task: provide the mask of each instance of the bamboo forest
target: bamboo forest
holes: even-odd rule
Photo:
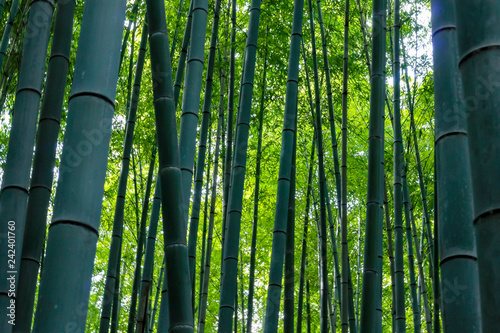
[[[216,332],[447,333],[498,332],[500,317],[500,1],[418,0],[84,0],[0,0],[0,333]]]

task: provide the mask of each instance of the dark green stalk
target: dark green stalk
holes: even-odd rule
[[[471,173],[469,162],[469,150],[465,118],[467,109],[461,102],[461,89],[462,83],[458,69],[458,49],[456,37],[455,12],[452,0],[432,0],[432,11],[435,83],[434,84],[435,96],[436,132],[435,137],[436,189],[439,194],[436,198],[439,241],[439,252],[442,281],[442,303],[443,328],[445,332],[463,331],[472,332],[481,332],[481,308],[476,243],[474,236]]]
[[[47,50],[54,7],[53,1],[37,1],[30,5],[31,11],[24,40],[24,48],[18,78],[15,102],[12,112],[12,119],[7,156],[3,170],[3,180],[0,198],[0,231],[1,267],[0,298],[1,309],[0,332],[11,332],[16,322],[16,298],[18,275],[21,260],[19,255],[22,250],[26,218],[26,202],[28,198],[28,190],[33,154],[33,146],[35,139],[37,119],[45,70]],[[15,16],[18,1],[13,1],[11,11],[4,35],[1,52],[7,34],[7,42],[10,37],[10,17]],[[31,323],[31,311],[25,321]],[[34,289],[30,288],[34,294]]]
[[[164,242],[166,266],[166,288],[168,292],[168,298],[163,298],[162,303],[168,306],[169,325],[167,329],[171,332],[194,332],[192,307],[191,286],[189,273],[188,252],[186,241],[186,221],[183,217],[184,211],[182,196],[182,179],[180,165],[179,147],[177,140],[177,131],[170,56],[168,52],[168,36],[166,24],[164,3],[151,0],[147,0],[151,62],[152,69],[158,73],[162,73],[163,77],[154,79],[153,89],[156,125],[158,138],[159,166],[159,175],[161,184],[163,225],[164,229]]]
[[[302,315],[304,292],[304,287],[305,273],[307,258],[307,238],[309,217],[310,201],[312,189],[312,185],[313,165],[314,158],[315,140],[314,141],[311,148],[311,156],[309,166],[308,183],[307,187],[306,202],[302,242],[301,263],[299,285],[298,301],[297,320],[297,333],[302,333]]]
[[[421,333],[421,326],[420,321],[421,315],[419,302],[417,296],[417,287],[415,275],[414,259],[413,250],[413,246],[411,229],[410,220],[410,214],[409,193],[408,186],[403,186],[403,203],[405,216],[406,228],[406,234],[407,246],[408,260],[409,272],[410,290],[412,303],[413,319],[414,333]],[[406,169],[402,175],[403,184],[408,184],[406,179],[407,175]]]
[[[327,41],[325,31],[321,6],[321,0],[317,0],[318,22],[320,27],[323,55],[323,60],[326,82],[329,117],[331,141],[334,163],[335,182],[337,198],[337,208],[340,215],[341,209],[341,178],[339,166],[338,147],[335,125],[335,119],[334,114],[332,93],[330,69],[328,57]]]
[[[147,37],[148,33],[147,24],[144,24],[142,33],[141,42],[138,55],[137,64],[130,106],[128,113],[123,152],[122,157],[122,165],[117,193],[117,197],[115,207],[115,212],[113,224],[113,228],[105,287],[105,291],[103,297],[103,303],[101,315],[100,330],[101,333],[108,332],[113,296],[119,289],[115,287],[117,278],[116,273],[120,264],[124,216],[126,190],[130,164],[130,158],[133,142],[137,110],[139,98],[141,82],[147,44]]]
[[[207,26],[208,0],[193,0],[193,19],[191,31],[191,41],[186,68],[186,75],[184,83],[182,108],[182,112],[180,122],[179,147],[183,189],[183,218],[187,227],[193,172],[193,167],[196,148],[196,143],[201,89],[204,66],[205,46],[205,39]],[[219,15],[216,11],[214,18],[214,22],[213,31],[218,32]],[[208,100],[211,100],[211,86],[206,91],[209,95]],[[212,39],[211,42],[216,42],[216,32]],[[207,78],[213,76],[207,73]],[[211,61],[215,61],[214,56]],[[207,87],[211,84],[207,82]],[[207,105],[205,103],[204,112]]]
[[[328,308],[327,287],[328,283],[327,260],[326,237],[326,180],[324,167],[322,127],[320,103],[319,83],[318,74],[318,65],[316,53],[316,44],[314,32],[314,24],[312,0],[309,0],[309,12],[312,48],[312,54],[314,74],[315,100],[315,111],[318,152],[319,181],[320,189],[320,221],[319,229],[320,233],[321,275],[320,312],[320,324],[321,332],[324,333],[328,331]]]
[[[419,273],[419,284],[421,288],[421,294],[423,298],[423,303],[427,332],[432,332],[432,320],[429,306],[427,288],[426,283],[424,277],[423,258],[421,250],[423,248],[420,244],[417,234],[417,231],[413,214],[413,207],[409,195],[409,191],[407,181],[407,177],[403,177],[403,193],[405,197],[404,200],[408,202],[410,216],[409,217],[411,224],[413,239],[415,246],[415,252],[417,256],[417,260]],[[420,240],[423,241],[423,236]]]
[[[295,214],[296,176],[296,152],[297,136],[295,135],[294,137],[291,172],[290,185],[290,191],[288,207],[288,211],[286,231],[285,258],[284,269],[285,269],[284,278],[284,331],[289,332],[294,332],[294,280],[295,270],[294,263],[295,241]],[[299,62],[301,53],[297,52],[297,65]],[[297,125],[295,122],[295,133],[297,130]],[[302,13],[303,11],[303,0],[302,2]],[[300,47],[300,40],[299,42],[299,49]]]
[[[193,287],[193,296],[195,293],[195,273],[198,230],[202,191],[208,132],[210,125],[210,113],[213,89],[213,73],[215,65],[216,54],[215,54],[217,43],[221,0],[217,0],[214,13],[214,18],[213,22],[209,53],[205,87],[205,93],[203,107],[198,151],[196,167],[196,172],[194,184],[194,192],[190,222],[188,247],[190,266],[190,274]],[[195,306],[193,301],[193,307]]]
[[[138,313],[137,318],[136,333],[141,333],[146,332],[147,314],[147,308],[150,304],[149,297],[152,287],[152,279],[154,264],[154,256],[159,215],[161,199],[161,188],[159,184],[159,179],[157,179],[155,189],[153,203],[151,209],[150,221],[149,225],[148,236],[145,249],[144,262],[144,266],[140,288],[139,297],[139,303],[137,313]]]
[[[244,75],[242,79],[241,98],[240,111],[238,115],[237,132],[235,143],[239,153],[234,156],[234,160],[232,164],[231,181],[232,186],[230,187],[228,198],[231,198],[227,210],[227,235],[232,236],[227,238],[224,244],[222,271],[222,285],[220,298],[219,319],[219,332],[229,332],[231,328],[234,309],[234,294],[236,291],[236,279],[241,223],[241,217],[244,181],[245,177],[251,107],[257,47],[261,0],[251,0],[249,23],[245,55],[245,64]]]
[[[399,333],[406,332],[405,301],[404,264],[404,250],[403,227],[403,205],[402,182],[401,177],[404,157],[403,152],[401,125],[400,100],[400,62],[399,31],[400,27],[399,16],[400,5],[399,0],[394,0],[394,24],[393,22],[394,36],[393,71],[394,93],[394,109],[393,128],[394,132],[393,153],[393,172],[394,210],[394,227],[395,249],[394,275],[395,281],[395,332]]]
[[[129,310],[128,327],[127,329],[128,333],[133,333],[136,325],[137,317],[136,319],[137,301],[137,297],[140,285],[141,273],[141,267],[144,247],[146,239],[146,226],[148,214],[153,174],[155,169],[156,153],[156,141],[152,149],[150,162],[146,184],[146,188],[142,207],[140,224],[140,228],[138,233],[135,268],[134,273],[134,278],[132,286],[130,309]]]
[[[360,0],[356,0],[360,16],[360,24],[363,37],[363,49],[364,51],[366,64],[368,69],[369,75],[371,78],[371,67],[369,51],[369,42],[367,37],[366,28],[366,24],[362,6]]]
[[[236,0],[232,0],[231,7],[231,20],[232,24],[231,39],[231,44],[229,72],[228,102],[227,111],[227,121],[226,139],[224,164],[223,187],[223,204],[222,227],[222,242],[221,246],[223,254],[227,220],[227,208],[229,200],[229,186],[231,178],[232,159],[233,139],[234,107],[235,79],[235,48],[236,40],[235,42],[236,34]],[[221,258],[223,262],[224,257],[222,254]],[[221,271],[221,277],[222,275],[222,269]]]
[[[16,302],[16,325],[13,331],[25,332],[30,330],[32,321],[34,306],[37,279],[46,230],[46,221],[53,180],[53,172],[55,161],[56,148],[59,131],[63,100],[65,91],[67,72],[69,64],[69,56],[72,37],[72,29],[75,5],[75,1],[67,1],[58,5],[56,16],[50,57],[47,74],[47,78],[40,116],[33,166],[32,177],[26,212],[26,220],[19,276],[18,290]]]
[[[255,269],[256,254],[257,232],[259,210],[259,199],[260,179],[261,169],[262,147],[263,122],[265,107],[265,95],[267,84],[266,86],[267,62],[268,48],[266,47],[264,55],[264,59],[263,74],[261,84],[261,92],[260,105],[259,120],[258,135],[257,152],[255,178],[254,200],[251,248],[250,266],[249,285],[248,299],[247,322],[247,332],[252,332],[253,305],[254,293]]]
[[[360,279],[361,265],[361,239],[362,235],[361,230],[361,217],[359,217],[358,232],[358,242],[357,253],[358,251],[357,260],[357,277],[355,305],[356,313],[356,326],[358,329],[358,331],[354,332],[355,333],[359,332],[359,316],[360,318],[359,312],[360,288],[361,283]]]
[[[194,0],[190,0],[190,5],[188,11],[188,15],[185,28],[183,40],[177,66],[175,79],[174,86],[174,99],[176,110],[177,108],[181,86],[184,75],[184,70],[186,63],[187,53],[191,38],[192,16],[192,12]],[[171,59],[173,59],[171,54]]]
[[[207,306],[208,296],[209,278],[211,266],[211,257],[213,245],[213,233],[215,216],[215,212],[217,196],[218,172],[219,160],[221,141],[223,122],[224,110],[223,103],[219,103],[219,110],[217,126],[217,135],[214,156],[214,164],[212,178],[211,200],[209,222],[207,239],[206,256],[204,264],[204,269],[202,285],[200,292],[200,299],[198,315],[198,332],[204,332],[205,326],[205,319]],[[223,82],[221,82],[220,101],[222,101],[224,92]]]
[[[105,1],[87,0],[85,4],[71,92],[68,108],[68,114],[52,222],[49,231],[43,272],[40,284],[33,332],[65,331],[69,321],[75,330],[84,330],[85,326],[100,220],[113,113],[119,67],[120,46],[122,37],[125,14],[125,1],[121,0]]]
[[[177,37],[179,32],[179,24],[181,17],[182,13],[182,9],[184,0],[180,0],[179,5],[177,11],[177,16],[174,34],[172,41],[172,44],[170,50],[170,58],[173,59],[175,51],[177,41]]]
[[[393,333],[396,327],[395,324],[395,295],[396,297],[395,288],[395,279],[394,256],[393,244],[392,231],[392,225],[390,217],[390,210],[388,200],[387,180],[384,172],[384,208],[386,228],[387,242],[387,249],[389,260],[390,269],[391,285],[391,312],[392,326],[391,326]]]
[[[306,306],[307,320],[306,325],[307,329],[307,333],[310,333],[311,331],[311,315],[310,296],[310,291],[309,280],[307,280],[306,283]],[[306,265],[307,267],[307,262]]]
[[[149,324],[149,332],[153,332],[155,325],[155,321],[158,304],[160,294],[162,286],[162,284],[164,280],[163,275],[164,277],[165,262],[165,258],[163,258],[159,275],[156,286],[156,291],[153,309],[152,310],[150,319]],[[159,329],[158,332],[160,332]]]
[[[484,332],[495,331],[500,321],[500,313],[496,310],[500,305],[500,293],[497,283],[499,279],[499,245],[499,192],[497,170],[499,156],[498,134],[498,111],[499,87],[496,80],[499,70],[497,61],[499,52],[498,45],[499,27],[494,25],[492,19],[498,12],[500,3],[494,2],[485,2],[480,4],[471,3],[455,4],[458,48],[458,64],[462,78],[468,142],[469,146],[471,174],[473,195],[473,223],[476,237],[481,307],[482,328]],[[475,27],[473,31],[469,30],[473,22]]]
[[[419,178],[419,182],[425,221],[425,225],[426,235],[430,249],[430,256],[429,264],[430,262],[431,271],[433,271],[434,252],[433,241],[432,233],[430,223],[430,215],[428,210],[427,199],[424,176],[423,175],[417,137],[416,132],[416,127],[414,117],[414,104],[412,100],[411,88],[410,88],[407,64],[406,58],[406,54],[403,47],[403,54],[405,65],[405,79],[407,88],[409,109],[410,117],[410,124],[413,137],[415,153],[417,164],[417,169]],[[439,286],[436,285],[434,277],[431,275],[433,282],[434,288]]]
[[[382,213],[381,208],[383,204],[383,177],[384,167],[383,162],[384,140],[384,124],[383,120],[384,112],[386,30],[385,26],[386,16],[386,5],[384,0],[373,0],[373,20],[372,57],[373,61],[371,75],[370,121],[369,136],[368,171],[367,213],[365,232],[364,268],[363,272],[360,332],[374,332],[378,333],[382,331],[381,322],[381,309],[377,309],[381,301],[381,261],[378,256],[380,246],[382,242]]]
[[[122,292],[121,275],[125,276],[125,267],[126,263],[124,260],[123,265],[118,265],[117,269],[115,286],[115,290],[113,298],[113,306],[111,314],[111,324],[110,333],[114,333],[118,332],[118,328],[120,315],[121,302]],[[121,248],[120,250],[120,257],[121,255]]]
[[[133,23],[136,27],[136,22],[138,7],[140,0],[136,0],[132,8],[131,13],[131,17],[129,21],[129,23],[126,29],[125,30],[125,34],[123,38],[121,49],[120,58],[120,68],[127,48],[127,44],[130,33],[131,28]],[[134,27],[134,32],[132,33],[135,33],[135,29]],[[133,47],[133,41],[132,43],[132,49]]]
[[[18,12],[19,0],[12,0],[11,6],[9,14],[5,28],[2,36],[2,40],[0,46],[0,69],[2,69],[5,57],[6,57],[10,38],[13,25]],[[45,25],[50,24],[51,19],[47,19],[41,21]],[[32,26],[30,31],[34,32],[38,31],[38,26]],[[39,25],[38,21],[36,25]],[[42,54],[45,56],[45,53]],[[45,30],[47,29],[42,29]]]
[[[349,298],[349,282],[351,279],[349,260],[347,220],[347,131],[348,103],[348,62],[349,50],[348,46],[349,36],[349,0],[345,0],[345,7],[344,39],[343,62],[343,78],[342,101],[342,150],[341,181],[341,203],[340,207],[341,227],[342,280],[341,283],[341,323],[342,333],[348,333],[349,305],[353,306],[352,291],[352,284]],[[356,326],[354,321],[352,321],[351,329],[352,333],[357,331]]]
[[[285,106],[283,125],[279,175],[275,213],[273,237],[268,291],[267,296],[266,315],[264,325],[264,332],[277,332],[278,327],[279,313],[283,274],[285,251],[289,244],[288,226],[293,223],[288,216],[291,200],[291,191],[295,186],[290,182],[294,180],[293,169],[293,163],[295,159],[296,125],[297,115],[300,51],[302,36],[302,26],[304,6],[304,0],[295,0],[288,67],[288,76],[286,89]],[[285,302],[285,327],[288,332],[293,332],[293,291],[291,289],[292,303],[291,310],[289,304]],[[285,283],[289,282],[291,273],[292,288],[293,290],[293,267],[288,266],[292,271],[285,270]],[[292,259],[293,266],[293,248],[292,253],[292,258],[288,257],[288,260]],[[286,293],[285,300],[291,296]]]

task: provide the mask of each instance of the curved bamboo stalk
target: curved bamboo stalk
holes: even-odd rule
[[[119,67],[120,46],[122,37],[125,14],[125,0],[106,1],[88,0],[85,4],[80,38],[75,67],[62,155],[52,223],[49,230],[43,274],[41,279],[33,332],[64,331],[68,327],[66,323],[71,322],[75,330],[84,330],[85,326],[90,290],[80,286],[90,286],[93,269],[100,220],[113,113]],[[61,266],[68,274],[61,275]],[[99,29],[105,25],[107,29]]]
[[[168,305],[169,325],[165,328],[173,332],[194,332],[192,307],[191,286],[189,274],[188,251],[186,241],[186,221],[183,217],[184,211],[182,199],[182,184],[178,141],[172,79],[171,63],[169,53],[164,3],[151,0],[147,0],[151,62],[152,69],[159,75],[154,78],[153,87],[154,103],[160,165],[159,169],[162,197],[162,210],[164,233],[164,243],[166,262],[166,288],[168,292],[168,298],[163,298],[162,303]]]
[[[266,315],[264,325],[264,332],[277,332],[283,275],[283,267],[286,247],[288,236],[289,214],[291,190],[294,186],[291,182],[294,177],[292,173],[295,156],[296,129],[300,51],[302,36],[302,26],[304,6],[304,0],[295,0],[293,18],[288,67],[288,76],[286,89],[285,106],[283,126],[279,176],[276,202],[273,237],[266,310]],[[293,290],[292,297],[291,317],[288,311],[285,315],[285,325],[289,332],[293,331]],[[285,270],[285,282],[290,273]],[[288,306],[284,309],[290,310]]]
[[[471,173],[469,162],[469,147],[467,141],[467,132],[465,119],[466,111],[460,100],[462,98],[460,88],[462,84],[458,70],[458,56],[455,21],[455,11],[450,0],[433,0],[431,4],[432,14],[434,55],[436,132],[435,136],[436,168],[437,212],[439,236],[439,252],[442,281],[442,305],[443,327],[445,332],[461,331],[474,332],[481,332],[481,310],[476,243],[474,236]]]
[[[384,124],[383,120],[384,112],[386,29],[385,31],[386,12],[385,1],[373,0],[373,20],[372,57],[370,115],[368,169],[367,213],[365,235],[364,266],[362,289],[362,297],[360,327],[361,332],[369,331],[378,333],[382,331],[381,322],[381,309],[377,309],[381,302],[381,261],[378,256],[382,241],[381,237],[382,225],[382,213],[380,208],[383,204],[383,176]]]
[[[231,185],[228,197],[231,198],[227,210],[227,233],[228,237],[224,245],[222,271],[222,284],[220,297],[219,320],[219,331],[223,332],[227,332],[231,330],[234,307],[234,297],[236,290],[236,279],[241,223],[241,215],[243,195],[243,188],[245,176],[248,142],[249,125],[250,121],[254,77],[259,25],[261,0],[251,0],[248,34],[246,45],[245,58],[245,68],[242,80],[240,111],[238,114],[237,132],[235,143],[238,154],[235,154],[233,164],[232,162]]]
[[[116,284],[117,275],[116,273],[120,264],[125,202],[125,198],[128,176],[130,165],[130,157],[132,148],[136,118],[138,104],[144,63],[147,45],[147,41],[148,31],[146,22],[143,26],[141,41],[138,54],[136,71],[134,80],[133,91],[131,98],[130,108],[128,112],[127,121],[122,159],[122,166],[118,186],[112,235],[108,265],[103,300],[101,315],[100,332],[103,333],[108,332],[112,302],[114,295],[117,291]]]
[[[32,175],[26,212],[26,222],[19,275],[18,292],[16,301],[17,319],[14,331],[25,332],[31,328],[34,306],[37,279],[42,251],[46,230],[46,220],[53,180],[53,171],[55,163],[56,148],[59,131],[69,60],[75,4],[75,1],[67,1],[58,5],[55,21],[51,54],[48,66],[46,85],[41,109]]]

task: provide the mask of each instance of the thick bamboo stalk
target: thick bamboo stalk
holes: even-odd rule
[[[115,0],[104,2],[93,0],[86,0],[75,67],[62,155],[52,223],[49,230],[43,275],[41,279],[33,332],[65,331],[69,322],[75,330],[84,330],[85,326],[101,211],[114,105],[119,67],[119,55],[125,15],[125,1]],[[60,274],[63,266],[66,273]],[[105,25],[107,29],[99,29]]]
[[[58,5],[55,21],[51,54],[48,67],[46,85],[41,110],[33,166],[32,177],[26,212],[26,222],[19,275],[18,292],[16,302],[17,321],[13,331],[26,332],[31,328],[34,306],[37,279],[45,236],[47,214],[53,180],[53,171],[55,163],[56,148],[59,131],[69,60],[75,4],[75,1],[67,1]]]
[[[116,272],[120,264],[123,229],[126,190],[130,164],[130,157],[132,148],[140,89],[146,50],[148,33],[147,24],[144,24],[142,33],[141,42],[138,55],[137,64],[130,106],[128,113],[123,152],[122,157],[122,166],[119,179],[113,224],[113,228],[105,287],[105,292],[103,296],[103,303],[101,315],[100,332],[103,333],[108,332],[112,302],[114,295],[117,291],[116,284]]]
[[[292,172],[295,153],[294,147],[296,140],[296,124],[298,105],[298,90],[300,51],[302,36],[302,26],[304,6],[304,0],[295,0],[288,65],[288,74],[286,90],[284,118],[283,122],[282,139],[276,204],[270,269],[266,308],[266,315],[264,325],[264,332],[277,332],[279,315],[285,252],[288,235],[288,218],[291,190],[294,186],[291,182],[294,178]],[[293,331],[293,300],[292,298],[291,319],[288,311],[285,316],[285,325],[289,332]],[[285,279],[291,273],[285,271]],[[288,305],[285,310],[291,310]]]
[[[192,307],[191,286],[189,274],[188,251],[186,241],[186,221],[183,217],[184,213],[182,198],[182,185],[179,150],[178,142],[170,56],[165,14],[165,7],[163,2],[148,0],[147,2],[151,57],[151,65],[153,70],[164,75],[160,78],[154,78],[153,91],[159,155],[159,175],[161,184],[163,225],[164,229],[164,243],[166,262],[166,288],[168,292],[168,298],[162,298],[162,303],[168,304],[169,322],[169,327],[165,327],[172,332],[194,332]]]
[[[381,261],[378,256],[382,241],[382,213],[381,208],[383,204],[383,174],[384,128],[383,115],[384,117],[385,66],[386,32],[385,28],[386,20],[386,10],[385,1],[374,0],[373,5],[373,19],[372,58],[370,112],[368,168],[367,214],[365,232],[364,269],[363,273],[360,327],[361,332],[369,331],[378,333],[382,331],[381,322],[381,309],[377,309],[381,302]]]
[[[230,332],[232,324],[232,318],[234,310],[234,295],[236,291],[236,279],[241,223],[241,216],[243,196],[243,191],[246,167],[249,128],[253,90],[254,77],[260,15],[261,0],[251,0],[249,23],[245,55],[245,68],[242,80],[240,111],[238,114],[237,129],[235,144],[238,150],[238,154],[235,154],[232,165],[231,180],[231,186],[228,197],[231,198],[227,210],[227,238],[224,244],[222,271],[223,272],[221,294],[220,293],[219,324],[218,328],[220,332]]]
[[[462,82],[458,67],[458,54],[456,22],[453,1],[445,0],[432,0],[431,5],[432,13],[435,84],[434,82],[435,97],[436,131],[435,137],[436,158],[437,212],[439,240],[439,252],[442,283],[442,310],[443,328],[445,332],[463,331],[472,332],[481,332],[481,308],[476,243],[474,236],[472,191],[469,147],[467,139],[466,109],[461,101],[462,95],[461,90]]]

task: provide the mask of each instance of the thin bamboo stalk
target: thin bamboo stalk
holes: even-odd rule
[[[234,295],[236,291],[236,277],[239,248],[239,244],[241,224],[241,217],[243,194],[247,155],[249,126],[250,120],[254,77],[260,15],[261,0],[252,0],[250,8],[249,26],[246,45],[245,58],[245,68],[242,80],[240,111],[238,114],[237,131],[235,143],[239,153],[235,155],[232,165],[231,180],[231,186],[228,197],[231,198],[227,210],[227,233],[228,237],[224,245],[222,271],[222,285],[220,297],[219,310],[219,322],[218,329],[222,332],[231,332],[232,318],[234,310]]]

